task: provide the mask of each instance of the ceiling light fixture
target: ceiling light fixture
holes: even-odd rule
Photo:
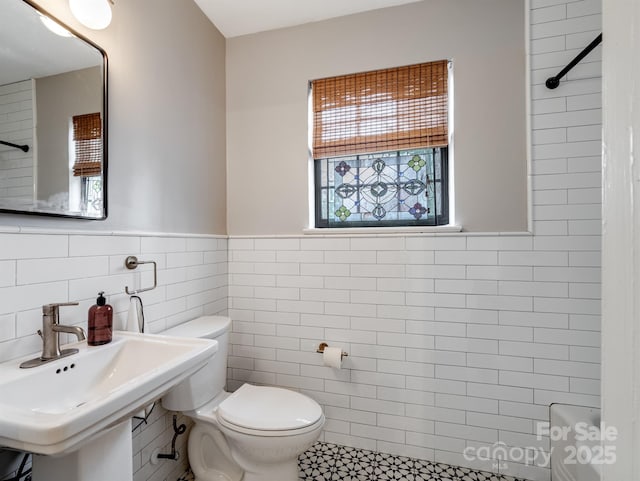
[[[85,26],[94,30],[100,30],[105,28],[110,24],[112,17],[111,4],[113,4],[113,0],[69,0],[69,4],[71,11],[77,20]]]

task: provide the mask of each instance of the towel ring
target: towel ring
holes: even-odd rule
[[[157,287],[157,266],[155,261],[141,261],[135,256],[128,256],[125,260],[125,267],[131,270],[136,269],[138,265],[145,264],[153,264],[153,286],[151,287],[134,290],[129,290],[128,286],[125,286],[125,290],[126,294],[131,295],[136,295],[142,292],[149,291]]]

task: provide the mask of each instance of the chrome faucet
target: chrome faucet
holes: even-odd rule
[[[59,324],[59,307],[78,305],[78,302],[70,302],[68,303],[58,303],[48,304],[43,306],[43,325],[42,330],[37,331],[43,341],[43,348],[41,356],[22,363],[20,368],[30,368],[77,353],[79,349],[67,349],[61,350],[59,346],[59,333],[64,332],[76,335],[79,341],[86,339],[84,331],[81,327],[63,325]]]

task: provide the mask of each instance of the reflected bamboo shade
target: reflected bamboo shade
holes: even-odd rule
[[[448,145],[448,60],[321,79],[312,82],[314,124],[313,129],[313,157],[319,158],[426,147],[442,147]]]
[[[73,167],[73,175],[82,177],[97,176],[101,175],[102,165],[102,129],[100,112],[74,116],[72,117],[73,126],[73,138],[75,145],[75,161]]]

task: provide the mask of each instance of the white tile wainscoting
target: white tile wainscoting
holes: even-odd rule
[[[468,235],[350,237],[231,238],[229,242],[230,314],[234,322],[229,377],[232,389],[246,381],[284,386],[301,390],[322,403],[328,419],[323,438],[327,442],[492,471],[492,462],[474,462],[463,457],[464,448],[502,442],[511,447],[549,450],[548,439],[536,439],[537,422],[548,421],[548,405],[554,401],[596,406],[599,402],[599,236]],[[322,356],[314,351],[322,340],[350,352],[340,371],[322,366]],[[548,479],[548,470],[508,460],[502,472],[531,479]]]
[[[225,314],[227,309],[227,239],[223,236],[193,236],[77,233],[73,234],[25,229],[21,232],[0,232],[0,362],[5,360],[40,351],[42,342],[36,332],[42,325],[42,304],[79,300],[80,306],[60,308],[61,323],[87,327],[87,312],[98,292],[104,290],[108,301],[114,307],[114,328],[123,328],[129,305],[124,289],[150,286],[152,282],[150,266],[141,266],[133,272],[125,268],[124,261],[127,256],[136,255],[142,260],[155,260],[158,265],[158,288],[142,294],[147,332],[157,332],[203,314]],[[177,464],[169,460],[153,466],[149,461],[155,447],[169,453],[173,434],[172,417],[157,404],[149,421],[134,432],[133,445],[134,481],[177,479],[186,467],[185,435],[178,438],[181,458]],[[8,474],[0,465],[0,479]]]

